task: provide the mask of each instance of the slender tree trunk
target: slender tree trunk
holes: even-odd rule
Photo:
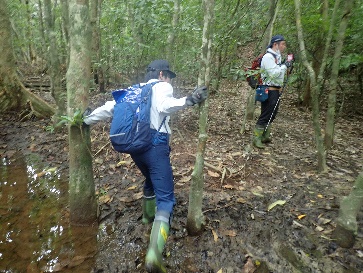
[[[270,4],[269,11],[269,17],[270,17],[268,25],[267,25],[265,33],[263,37],[260,52],[260,54],[262,54],[266,52],[266,47],[269,43],[273,35],[274,25],[275,22],[281,5],[281,1],[277,0],[269,0]]]
[[[40,98],[29,91],[21,84],[17,76],[14,56],[12,44],[11,29],[9,14],[7,8],[8,8],[6,0],[0,0],[0,78],[0,113],[4,113],[11,110],[16,110],[20,113],[21,108],[25,106],[27,103],[31,110],[30,114],[42,117],[48,117],[54,114],[54,108]]]
[[[99,91],[104,94],[105,91],[105,84],[103,75],[103,71],[101,61],[100,34],[100,27],[101,5],[101,0],[91,0],[90,5],[90,11],[92,34],[92,65],[93,71],[94,83],[99,85]]]
[[[203,171],[204,167],[204,156],[207,138],[208,103],[208,99],[200,105],[199,133],[198,148],[197,150],[195,166],[192,175],[189,197],[189,203],[187,219],[187,230],[190,235],[197,235],[203,230],[205,223],[205,218],[202,212],[203,189],[204,185]],[[208,87],[210,84],[210,75],[212,36],[212,27],[214,15],[214,0],[203,0],[204,16],[204,22],[202,42],[201,69],[198,80],[198,86],[205,85]]]
[[[59,57],[59,48],[58,44],[56,31],[55,26],[55,17],[53,11],[56,8],[52,6],[52,0],[44,0],[44,15],[46,28],[46,32],[47,36],[45,41],[48,49],[48,60],[50,75],[51,89],[51,93],[56,103],[57,107],[57,111],[54,119],[55,123],[59,121],[59,117],[65,115],[67,110],[66,103],[66,91],[62,89],[62,72],[60,68],[61,67]]]
[[[341,59],[346,30],[348,25],[349,20],[351,16],[351,12],[354,5],[355,0],[345,0],[345,6],[344,13],[340,22],[340,26],[338,31],[338,35],[335,49],[330,80],[330,90],[328,98],[328,106],[326,119],[325,140],[324,138],[326,149],[330,149],[332,147],[334,138],[335,120],[336,107],[337,83],[339,72],[340,59]]]
[[[318,163],[318,171],[323,172],[327,170],[326,161],[326,153],[323,140],[321,131],[319,103],[318,88],[316,81],[316,75],[314,70],[312,66],[308,61],[305,46],[304,40],[303,31],[301,20],[301,15],[300,0],[294,0],[295,6],[296,19],[296,23],[298,38],[300,49],[302,61],[308,72],[309,76],[312,100],[312,113],[313,125],[315,134],[317,151]]]
[[[175,58],[176,56],[174,54],[175,46],[175,42],[176,30],[179,23],[180,11],[180,0],[174,0],[173,21],[172,19],[171,25],[172,23],[172,28],[168,36],[167,43],[168,45],[166,49],[167,50],[167,54],[166,55],[168,60],[172,62],[173,63],[175,63]]]
[[[337,224],[336,228],[333,233],[333,237],[336,241],[341,247],[349,248],[353,246],[354,244],[358,229],[357,216],[363,205],[363,172],[359,174],[349,195],[343,198],[340,203],[339,215],[337,219]]]
[[[261,47],[259,55],[265,52],[266,52],[266,48],[273,35],[274,23],[277,17],[278,11],[279,11],[280,1],[278,0],[270,0],[270,7],[269,11],[270,19],[265,32]],[[253,120],[254,118],[254,114],[256,106],[255,97],[254,95],[250,95],[247,100],[247,104],[245,112],[245,116],[244,120]],[[245,124],[243,124],[240,131],[242,134],[243,130],[244,132]],[[253,93],[255,92],[253,89]]]
[[[92,167],[92,156],[90,150],[90,134],[89,127],[69,125],[69,153],[70,161],[69,166],[70,192],[69,196],[70,206],[70,220],[72,225],[89,225],[94,224],[97,220],[97,205],[96,201]],[[67,88],[68,110],[68,116],[72,118],[77,110],[83,111],[88,105],[88,95],[91,70],[90,48],[91,44],[91,32],[89,18],[88,0],[69,0],[70,46],[70,61],[67,73]]]
[[[62,63],[66,63],[66,67],[68,67],[69,61],[69,55],[70,57],[69,50],[69,7],[68,0],[64,1],[60,1],[61,5],[61,10],[62,24],[63,32],[62,30],[63,36],[62,42],[63,40],[65,44],[65,50],[66,54],[63,54],[68,57],[62,59]]]
[[[340,4],[340,0],[336,0],[334,5],[333,12],[331,17],[329,29],[325,41],[324,51],[322,56],[321,63],[319,70],[317,81],[319,92],[319,94],[321,94],[323,85],[324,83],[324,77],[327,64],[327,60],[331,43],[332,38],[333,36],[333,32],[335,28],[336,17],[339,10]],[[324,15],[323,18],[327,18],[327,15]],[[329,4],[324,4],[324,6],[328,5]],[[326,2],[325,0],[324,3]],[[325,11],[324,14],[326,13]]]

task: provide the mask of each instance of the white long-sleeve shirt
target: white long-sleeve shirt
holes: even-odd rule
[[[282,64],[281,63],[281,56],[280,52],[275,52],[270,48],[266,51],[271,53],[273,54],[268,54],[268,53],[263,56],[261,63],[261,75],[263,82],[264,85],[272,86],[276,86],[280,87],[283,86],[284,79],[285,73],[287,69],[286,65]],[[276,56],[277,61],[276,63],[275,57]]]
[[[160,128],[160,132],[171,133],[171,131],[168,123],[170,118],[170,114],[187,107],[186,100],[187,96],[179,99],[173,97],[173,88],[170,83],[164,82],[159,82],[152,87],[151,105],[150,114],[150,128],[158,130],[161,124],[164,117],[166,117],[165,124]],[[84,118],[84,122],[89,125],[93,125],[102,120],[105,120],[113,116],[114,106],[117,103],[113,100],[114,101],[108,101],[102,106],[95,109],[91,114]],[[159,81],[155,79],[148,80],[148,83]],[[145,83],[140,84],[144,85]]]

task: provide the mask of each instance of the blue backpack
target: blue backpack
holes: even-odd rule
[[[139,84],[134,85],[125,89],[116,90],[112,92],[112,94],[116,103],[114,107],[114,112],[110,130],[110,140],[115,150],[122,153],[135,154],[144,152],[151,148],[153,135],[150,126],[150,114],[152,87],[160,81],[156,81],[142,86]],[[165,117],[164,119],[158,131],[159,131],[165,121]]]

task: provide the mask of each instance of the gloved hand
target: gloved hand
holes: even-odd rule
[[[292,67],[293,63],[293,61],[285,61],[284,63],[288,69],[289,68]]]
[[[196,87],[192,93],[191,95],[187,96],[186,103],[188,106],[192,106],[203,101],[207,98],[208,94],[208,91],[206,86],[202,86],[200,87]]]
[[[89,108],[85,108],[87,109],[83,112],[82,117],[83,120],[82,125],[85,126],[89,126],[88,124],[84,122],[84,119],[92,113],[92,110]]]

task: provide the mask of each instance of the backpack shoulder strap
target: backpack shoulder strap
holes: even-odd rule
[[[268,50],[265,54],[269,53],[274,57],[275,61],[276,65],[277,63],[277,54],[275,54],[269,51]]]

